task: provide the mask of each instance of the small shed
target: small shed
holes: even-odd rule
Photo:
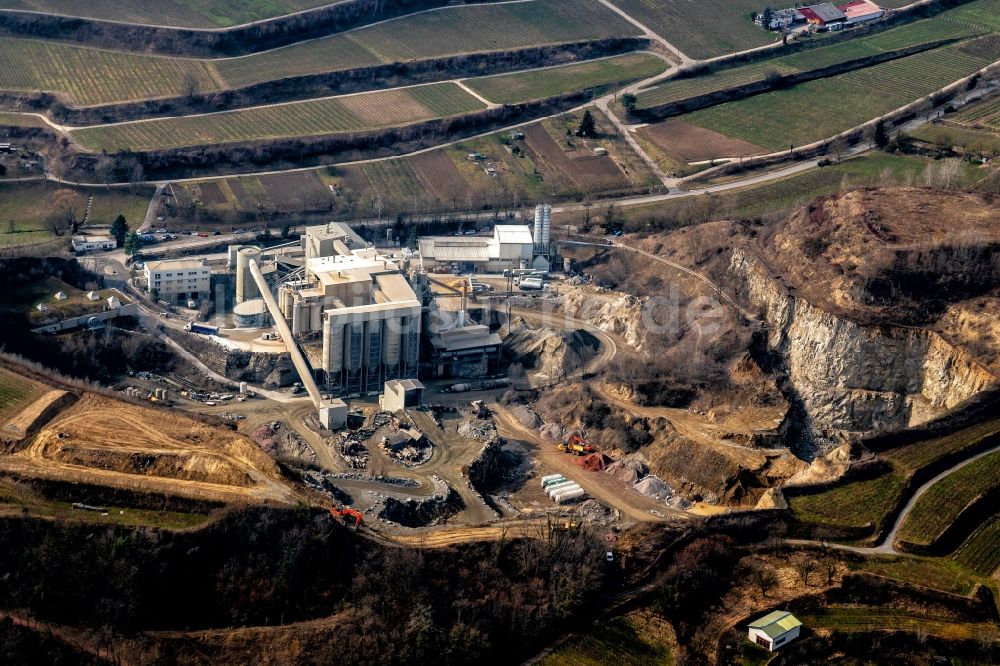
[[[774,611],[749,624],[748,639],[770,651],[775,650],[786,645],[799,636],[802,623],[790,613],[786,611]]]
[[[101,297],[99,293],[95,291],[90,291],[87,295],[88,300],[93,301],[97,301],[101,299]]]
[[[382,399],[382,410],[390,412],[395,412],[413,407],[419,407],[422,403],[424,387],[420,381],[415,379],[403,379],[401,380],[390,380],[385,383]]]
[[[115,296],[112,296],[107,299],[108,309],[112,310],[116,310],[122,307],[121,301]]]
[[[69,297],[68,296],[64,291],[59,291],[53,296],[57,300],[65,300]]]

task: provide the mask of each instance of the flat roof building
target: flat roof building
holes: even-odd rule
[[[203,259],[167,259],[156,261],[146,261],[144,268],[147,291],[156,298],[173,303],[184,303],[206,299],[210,297],[211,270]]]
[[[844,13],[846,17],[846,25],[852,25],[881,18],[885,13],[883,9],[873,2],[869,0],[855,0],[846,4],[838,6],[838,9]]]
[[[381,404],[383,411],[394,412],[421,406],[423,398],[424,386],[418,379],[402,379],[400,380],[390,380],[385,383]]]
[[[534,242],[529,225],[495,225],[493,237],[481,236],[468,236],[456,237],[444,236],[420,238],[419,244],[421,267],[430,272],[487,273],[499,273],[505,270],[523,268],[530,265],[534,255]]]
[[[72,247],[75,252],[79,253],[98,250],[111,250],[117,247],[117,240],[109,234],[82,234],[73,236],[71,242]]]

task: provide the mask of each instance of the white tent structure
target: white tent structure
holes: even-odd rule
[[[90,291],[87,295],[88,300],[93,301],[97,301],[101,298],[99,293],[95,291]]]
[[[65,300],[68,298],[67,294],[63,291],[59,291],[53,296],[57,300]]]

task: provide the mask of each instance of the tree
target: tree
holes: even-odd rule
[[[623,107],[627,113],[631,114],[635,111],[637,104],[637,98],[635,94],[631,93],[624,93],[621,98],[621,102]]]
[[[58,190],[52,195],[49,227],[57,235],[61,235],[67,231],[75,232],[79,226],[76,213],[76,206],[78,199],[77,193],[69,189],[63,188]],[[56,231],[57,227],[61,231]]]
[[[184,96],[191,102],[199,93],[199,83],[197,78],[193,72],[188,72],[184,78],[182,88]]]
[[[111,226],[111,234],[116,240],[116,245],[119,249],[123,247],[129,234],[129,231],[126,219],[123,215],[118,215]]]
[[[759,589],[762,597],[767,597],[769,590],[778,582],[777,575],[773,568],[769,565],[762,563],[756,562],[751,565],[750,572],[750,580],[754,586]]]
[[[594,137],[596,134],[596,123],[590,110],[585,110],[578,127],[576,134],[581,137]]]
[[[881,149],[885,148],[890,143],[890,137],[886,128],[884,120],[879,120],[875,126],[872,139],[874,144]]]
[[[124,248],[127,256],[134,257],[139,253],[142,247],[142,241],[137,232],[133,231],[128,234],[124,244]]]
[[[762,26],[766,29],[770,29],[770,25],[773,17],[773,12],[772,8],[768,6],[763,11],[761,17]]]
[[[809,586],[809,576],[820,566],[816,560],[804,553],[800,553],[791,561],[804,586]]]

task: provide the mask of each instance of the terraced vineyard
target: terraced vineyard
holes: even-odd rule
[[[964,4],[941,14],[942,18],[978,29],[987,29],[1000,32],[1000,0],[974,0],[976,1]]]
[[[899,532],[899,539],[913,544],[922,545],[930,544],[947,528],[970,502],[984,493],[1000,485],[1000,451],[985,456],[968,464],[934,484],[917,500]]]
[[[468,86],[494,103],[514,103],[544,98],[579,90],[603,90],[611,86],[620,86],[662,73],[668,64],[661,58],[647,53],[638,53],[558,67],[466,80]]]
[[[206,63],[194,60],[147,56],[23,39],[0,38],[0,89],[23,91],[42,90],[64,94],[71,103],[78,105],[92,105],[110,102],[183,94],[188,81],[193,81],[199,90],[213,90],[219,86]]]
[[[805,522],[850,527],[861,527],[870,526],[874,529],[895,504],[904,486],[904,478],[892,473],[888,473],[871,479],[852,482],[818,493],[791,497],[788,504],[798,519]]]
[[[0,419],[6,419],[16,415],[33,400],[42,394],[44,387],[26,378],[0,368]]]
[[[943,620],[937,617],[930,617],[913,614],[900,610],[888,608],[883,609],[868,607],[831,606],[821,610],[803,613],[801,618],[807,626],[831,629],[841,632],[870,632],[876,627],[882,631],[897,630],[935,636],[955,640],[971,640],[983,634],[992,637],[996,635],[996,627],[989,623],[976,624]]]
[[[636,35],[640,32],[624,19],[598,3],[584,0],[531,0],[518,3],[453,7],[405,17],[325,38],[249,56],[216,61],[219,73],[230,86],[236,87],[287,76],[311,74],[377,63],[386,63],[466,53],[508,50],[538,45]]]
[[[0,112],[0,125],[26,127],[45,127],[46,125],[43,120],[35,116],[17,113],[8,113]]]
[[[1000,131],[1000,97],[996,97],[991,100],[970,106],[963,110],[952,118],[954,121],[971,126],[978,127],[984,127]]]
[[[970,36],[975,33],[972,28],[958,23],[929,19],[866,37],[808,50],[777,58],[722,70],[702,76],[674,79],[640,93],[637,97],[637,106],[640,110],[691,97],[764,80],[771,72],[788,75],[820,69],[842,63],[921,44]]]
[[[581,41],[636,34],[638,29],[600,4],[578,0],[531,0],[514,4],[453,7],[400,18],[356,30],[253,55],[226,59],[193,59],[150,56],[34,40],[0,38],[0,89],[23,91],[47,91],[64,94],[70,104],[81,106],[181,95],[193,90],[208,92],[285,78],[423,58],[529,47],[534,45]]]
[[[776,150],[786,149],[791,145],[798,146],[829,137],[919,99],[982,68],[1000,58],[1000,37],[991,35],[960,45],[949,46],[866,68],[694,112],[682,117],[686,121],[726,135]]]
[[[252,0],[245,2],[230,2],[216,3],[179,0],[159,0],[155,3],[137,3],[114,0],[1,0],[0,8],[33,11],[131,23],[194,28],[211,28],[226,27],[273,17],[328,4],[327,0]]]
[[[995,516],[986,522],[969,537],[958,549],[953,556],[956,562],[983,576],[990,576],[1000,568],[1000,516]]]
[[[963,429],[956,433],[933,439],[921,441],[912,444],[887,451],[883,456],[909,470],[916,470],[938,461],[945,456],[959,454],[973,447],[981,444],[986,437],[995,436],[1000,430],[1000,420],[993,419]],[[989,444],[983,447],[988,448]]]
[[[75,130],[71,134],[81,145],[92,150],[122,151],[129,150],[138,151],[283,137],[312,136],[364,130],[413,123],[434,118],[453,116],[485,108],[483,104],[453,83],[442,83],[423,86],[299,102],[220,113],[100,126]]]

